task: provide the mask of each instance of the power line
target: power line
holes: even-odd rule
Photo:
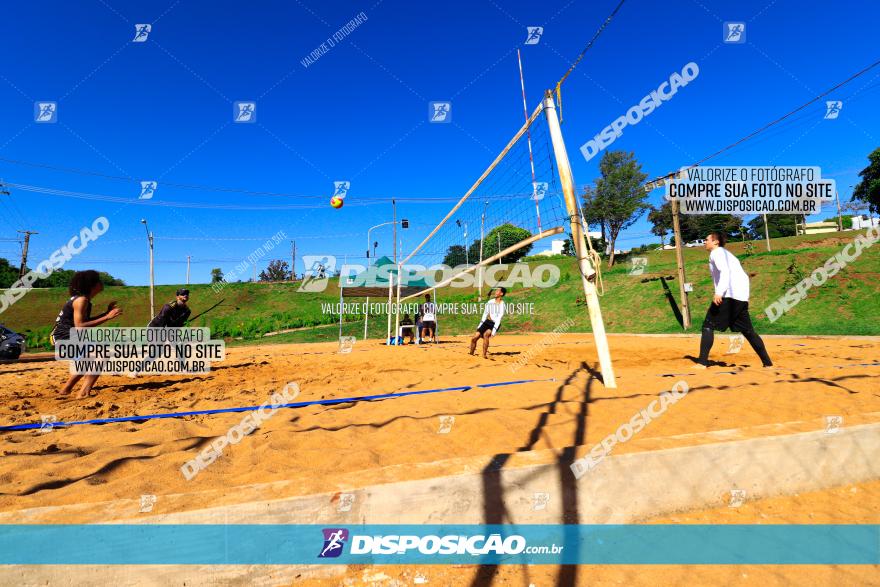
[[[784,115],[776,119],[729,145],[686,167],[686,169],[691,169],[699,166],[709,160],[712,159],[742,143],[747,141],[793,115],[826,96],[832,92],[864,74],[880,64],[880,59],[872,64],[791,111]],[[680,173],[680,169],[647,182],[646,186],[660,187],[654,184],[675,176]]]
[[[599,28],[591,39],[570,67],[557,83],[556,85],[557,95],[561,85],[584,57],[588,50],[589,50],[623,5],[626,0],[621,0]]]
[[[24,191],[56,196],[97,201],[165,207],[228,210],[274,210],[315,209],[326,208],[326,204],[253,206],[243,205],[209,204],[203,203],[162,201],[150,199],[142,200],[125,197],[71,191],[19,183],[6,183],[7,186]],[[398,197],[397,200],[413,204],[439,204],[458,200],[454,197]],[[347,205],[358,207],[388,203],[391,199],[364,199],[358,198]],[[530,194],[500,194],[492,198],[497,200],[514,199],[521,198]],[[309,198],[318,197],[326,200],[326,196],[309,196]]]
[[[289,197],[301,199],[327,200],[329,195],[313,195],[253,190],[215,186],[210,186],[194,184],[185,184],[163,181],[161,186],[183,189],[208,191],[220,193],[235,193],[256,196]],[[16,164],[41,168],[68,173],[78,174],[128,182],[137,182],[141,181],[127,176],[119,176],[75,168],[62,167],[43,163],[0,157],[0,161]],[[383,203],[387,203],[394,199],[399,201],[437,203],[452,201],[457,201],[458,197],[396,196],[375,196],[359,195],[357,202],[348,205],[363,205]],[[28,191],[39,191],[37,186],[8,183],[9,186]],[[143,200],[135,203],[160,205],[159,201]],[[516,197],[522,194],[502,194],[499,196]],[[317,208],[324,205],[300,206],[300,208],[312,207]],[[109,199],[114,196],[101,196]],[[51,195],[64,195],[60,193],[55,193]],[[94,197],[98,194],[86,194]],[[48,190],[53,188],[39,188]],[[59,192],[64,190],[54,190]],[[68,192],[72,194],[77,192]]]

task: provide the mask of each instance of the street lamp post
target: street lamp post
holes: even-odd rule
[[[370,258],[370,254],[371,242],[370,235],[371,231],[377,228],[384,226],[390,225],[397,224],[397,221],[392,221],[379,224],[369,228],[367,238],[367,257]],[[373,257],[375,257],[375,249],[378,245],[377,241],[373,243]],[[408,227],[407,221],[403,219],[402,223],[404,228]]]
[[[148,239],[149,251],[150,277],[150,313],[151,319],[155,316],[154,303],[154,256],[153,235],[149,230],[146,219],[141,219],[141,223],[144,224]]]
[[[467,224],[465,221],[463,224],[461,220],[456,220],[456,223],[459,228],[463,228],[463,245],[465,250],[466,260],[466,266],[469,266],[469,254],[467,244]]]

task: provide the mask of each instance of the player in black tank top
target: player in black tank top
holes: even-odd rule
[[[74,295],[66,302],[56,319],[51,335],[51,341],[53,345],[59,340],[66,340],[70,338],[70,331],[74,326],[74,308],[73,304],[77,297],[86,297]],[[90,319],[92,307],[91,302],[88,300],[86,311],[86,320]]]
[[[116,302],[111,302],[106,312],[97,316],[91,317],[92,305],[90,301],[104,290],[98,271],[88,270],[75,273],[70,283],[69,290],[71,297],[64,305],[56,320],[52,335],[53,344],[59,340],[69,339],[71,328],[85,328],[98,326],[115,318],[121,314],[122,310],[116,306]],[[84,375],[72,374],[61,391],[61,395],[68,395],[79,380],[83,380],[77,399],[87,398],[99,375]]]

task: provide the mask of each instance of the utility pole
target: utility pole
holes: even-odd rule
[[[291,260],[292,258],[291,267],[291,281],[295,281],[296,277],[295,270],[295,264],[296,250],[295,241],[291,239]]]
[[[23,234],[24,234],[24,241],[22,251],[22,257],[20,269],[19,274],[19,278],[23,277],[26,271],[27,257],[28,256],[29,240],[31,234],[39,234],[38,232],[30,231],[16,231]]]
[[[679,204],[677,200],[673,200],[671,203],[676,252],[676,259],[678,271],[679,285],[683,323],[684,330],[690,328],[691,324],[691,317],[688,298],[688,294],[685,284],[686,277],[683,256],[683,251],[679,217]]]
[[[839,193],[837,190],[835,191],[838,217],[838,231],[843,231],[842,214],[840,201],[839,197]]]
[[[146,219],[141,219],[141,223],[144,224],[148,239],[149,251],[150,279],[150,313],[151,319],[155,316],[154,291],[154,260],[153,235],[149,230]]]
[[[191,257],[189,254],[187,257],[186,284],[190,286],[190,271]]]
[[[771,246],[769,234],[769,225],[768,220],[766,212],[763,216],[765,231],[765,235],[767,251],[771,251]]]

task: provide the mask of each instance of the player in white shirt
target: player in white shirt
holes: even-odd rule
[[[421,305],[420,309],[421,319],[421,328],[420,337],[423,342],[429,341],[436,343],[436,306],[431,300],[431,294],[425,293],[425,303]]]
[[[487,358],[490,337],[495,335],[500,325],[503,316],[505,312],[505,303],[502,298],[506,295],[506,288],[500,287],[495,290],[495,298],[487,303],[478,328],[470,343],[470,355],[474,354],[478,340],[483,339],[483,349],[482,354],[483,358]]]
[[[726,238],[723,233],[713,232],[705,238],[705,248],[710,253],[709,264],[714,286],[714,295],[703,324],[698,367],[704,368],[708,366],[708,356],[714,342],[714,331],[730,329],[734,332],[740,332],[759,356],[764,367],[772,367],[772,362],[760,337],[753,328],[748,310],[750,291],[749,277],[743,269],[737,257],[725,249]]]

